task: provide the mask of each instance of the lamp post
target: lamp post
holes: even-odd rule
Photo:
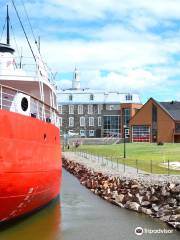
[[[127,127],[126,125],[123,125],[123,128],[124,132],[123,130],[124,136],[124,158],[126,158],[126,140],[125,135],[126,137],[125,131]]]

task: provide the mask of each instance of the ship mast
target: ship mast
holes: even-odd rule
[[[7,45],[10,45],[10,34],[9,21],[10,23],[9,13],[8,4],[7,7],[7,19],[6,17],[7,23],[7,37],[6,41]]]

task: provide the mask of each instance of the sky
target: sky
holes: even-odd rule
[[[104,89],[111,91],[117,90],[121,92],[130,92],[139,93],[143,102],[152,97],[159,101],[180,100],[180,0],[70,0],[14,0],[23,21],[27,33],[30,33],[30,39],[34,41],[32,34],[31,29],[25,14],[25,8],[28,13],[34,35],[41,37],[41,52],[44,58],[56,76],[56,83],[61,88],[71,87],[71,83],[74,67],[78,67],[80,73],[81,85],[83,88]],[[25,41],[10,1],[1,0],[0,5],[0,35],[2,32],[7,2],[9,2],[10,9],[11,21],[16,37],[18,43],[24,47]],[[4,34],[3,32],[1,41],[3,41]]]

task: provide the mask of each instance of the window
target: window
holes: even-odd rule
[[[94,100],[94,95],[92,94],[91,93],[90,98],[91,101]]]
[[[73,99],[73,97],[71,93],[69,96],[69,101],[72,101]]]
[[[102,109],[102,105],[98,105],[98,114],[101,114]]]
[[[71,117],[69,119],[69,127],[74,127],[74,119],[75,118]]]
[[[58,108],[59,114],[62,114],[62,105],[59,105]]]
[[[86,136],[85,131],[86,130],[80,130],[80,135],[81,137],[85,137]]]
[[[127,94],[126,97],[126,101],[132,101],[132,95],[131,94]]]
[[[83,105],[78,105],[78,114],[83,114]]]
[[[93,114],[93,105],[88,105],[88,114]]]
[[[101,126],[101,117],[98,117],[98,126]]]
[[[89,117],[89,126],[94,126],[94,117]]]
[[[89,136],[92,137],[95,135],[95,131],[93,130],[89,130]]]
[[[152,105],[152,142],[156,142],[157,140],[158,129],[157,128],[157,108],[153,103]]]
[[[104,116],[103,121],[103,125],[104,137],[119,137],[120,135],[120,125],[121,125],[120,121],[120,117],[115,115],[113,116]]]
[[[80,117],[80,126],[83,127],[85,126],[85,117]]]
[[[60,116],[59,121],[59,126],[62,127],[62,118]]]
[[[74,105],[69,105],[69,114],[74,114]]]
[[[106,110],[114,110],[114,105],[106,105]]]
[[[129,126],[129,122],[131,117],[131,111],[128,107],[127,109],[123,109],[123,125],[126,125],[127,128]]]
[[[150,142],[150,127],[145,125],[136,125],[138,126],[133,126],[132,129],[132,141],[135,142]]]
[[[157,122],[157,108],[153,103],[152,108],[152,122]]]

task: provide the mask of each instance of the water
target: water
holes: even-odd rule
[[[154,240],[158,239],[169,240],[175,240],[180,238],[180,232],[173,230],[173,234],[145,234],[140,237],[134,234],[134,229],[138,226],[149,229],[171,229],[164,223],[158,220],[155,220],[147,216],[139,214],[135,212],[123,209],[110,204],[91,193],[91,192],[79,184],[78,180],[64,170],[63,175],[63,183],[61,197],[61,205],[59,199],[53,202],[45,208],[38,212],[15,223],[0,229],[0,240],[97,240],[95,239],[104,240],[132,240],[141,239]]]

